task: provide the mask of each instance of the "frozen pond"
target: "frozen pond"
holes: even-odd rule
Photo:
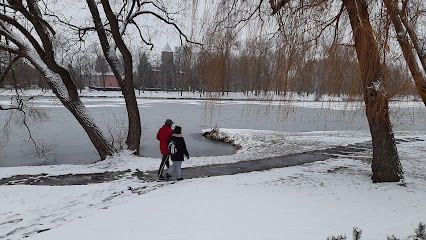
[[[219,101],[215,102],[200,100],[170,100],[138,99],[142,123],[141,155],[145,156],[160,158],[159,143],[156,139],[157,130],[164,124],[165,119],[169,118],[183,128],[183,133],[191,156],[214,156],[232,154],[235,150],[227,144],[210,141],[201,136],[202,129],[215,127],[241,129],[269,130],[287,132],[328,131],[368,131],[367,121],[361,103],[354,103],[348,104],[340,102],[291,102],[276,104],[242,101]],[[8,143],[1,148],[0,155],[0,166],[42,165],[51,164],[81,164],[93,162],[98,160],[98,156],[85,133],[72,116],[58,101],[51,98],[42,97],[34,99],[33,106],[45,111],[48,116],[48,120],[38,123],[32,123],[30,127],[37,142],[51,148],[46,157],[40,158],[34,156],[32,143],[27,142],[29,136],[23,127],[13,126]],[[125,132],[127,122],[124,102],[123,98],[107,98],[96,97],[92,98],[82,98],[98,124],[107,132],[111,131],[117,136],[120,130]],[[392,103],[392,121],[394,125],[394,131],[426,131],[426,109],[421,103],[407,102]],[[5,123],[8,115],[8,111],[0,111],[0,122]],[[0,97],[0,101],[7,102],[8,97]]]

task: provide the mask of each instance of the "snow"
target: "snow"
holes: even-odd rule
[[[323,95],[319,97],[314,94],[306,94],[288,93],[285,95],[278,95],[271,92],[263,93],[257,95],[253,92],[249,92],[245,94],[241,92],[217,93],[218,92],[208,93],[204,93],[188,91],[171,91],[167,92],[161,91],[140,91],[135,88],[135,95],[137,99],[149,99],[162,100],[166,99],[171,100],[179,99],[202,100],[213,100],[217,102],[228,101],[249,101],[253,103],[276,105],[311,104],[318,107],[322,107],[334,104],[337,104],[350,106],[355,105],[360,108],[363,108],[363,101],[362,97],[350,97],[346,95],[335,96]],[[82,101],[90,101],[90,98],[106,98],[105,101],[122,101],[118,98],[123,98],[121,91],[100,91],[87,89],[83,89],[79,94],[84,100]],[[55,97],[54,93],[50,90],[30,89],[32,90],[18,90],[19,94],[22,96]],[[417,104],[417,102],[422,102],[418,97],[411,96],[395,96],[390,100],[400,102]],[[12,96],[16,95],[14,90],[0,88],[0,96]],[[351,98],[351,102],[347,100]]]
[[[333,235],[346,234],[350,240],[353,226],[363,230],[361,239],[385,239],[393,234],[402,239],[410,238],[419,222],[426,223],[426,144],[426,135],[424,131],[395,131],[397,139],[418,139],[424,141],[401,141],[397,145],[405,176],[403,183],[387,183],[373,184],[370,179],[371,173],[370,159],[372,150],[304,165],[228,176],[188,179],[171,184],[167,182],[145,182],[131,175],[137,170],[144,171],[156,170],[161,160],[157,158],[133,156],[128,150],[100,162],[83,165],[64,165],[8,167],[0,167],[0,179],[23,174],[35,175],[39,174],[56,175],[130,170],[122,178],[109,182],[86,185],[58,186],[0,185],[0,239],[31,239],[50,240],[63,239],[200,239],[206,240],[227,239],[323,239]],[[182,174],[185,178],[185,168],[222,163],[231,163],[319,150],[372,140],[367,131],[332,131],[286,132],[247,129],[219,128],[220,133],[243,147],[234,154],[226,156],[192,157],[184,162]],[[323,96],[324,102],[315,102],[313,96],[294,96],[295,101],[286,101],[276,96],[257,96],[232,93],[218,97],[218,103],[231,104],[238,100],[251,100],[259,104],[277,104],[314,108],[347,109],[363,111],[363,102],[347,103],[342,98]],[[154,93],[146,91],[138,97],[150,101],[172,101],[176,98],[190,99],[194,104],[207,96],[185,92]],[[120,92],[101,92],[84,90],[82,99],[84,103],[92,102],[93,97],[104,97],[110,107],[123,105]],[[391,108],[406,106],[418,108],[424,103],[403,99],[389,103]],[[22,96],[54,96],[50,91],[31,90],[22,92]],[[268,102],[258,101],[266,98],[284,101]],[[36,98],[35,101],[56,101],[49,98]],[[0,95],[8,95],[10,91],[0,90]]]
[[[26,236],[30,239],[131,239],[136,238],[155,239],[325,239],[330,235],[345,234],[350,236],[353,227],[357,226],[363,230],[362,239],[384,239],[392,234],[406,238],[414,233],[413,229],[420,222],[426,223],[426,166],[425,162],[426,150],[424,142],[418,141],[399,142],[398,148],[405,173],[405,187],[398,183],[373,184],[370,179],[371,169],[367,159],[372,155],[370,151],[300,166],[234,175],[184,180],[173,184],[158,182],[150,183],[144,182],[128,174],[123,178],[111,182],[81,186],[0,186],[0,238],[20,239]],[[194,157],[184,162],[183,167],[240,161],[265,156],[291,154],[370,140],[365,133],[348,133],[348,138],[336,132],[283,133],[271,131],[232,129],[220,129],[221,133],[242,145],[242,149],[233,155],[216,157]],[[18,174],[35,174],[39,173],[56,174],[110,171],[129,169],[153,170],[158,167],[160,159],[134,157],[127,151],[101,162],[82,166],[70,165],[0,168],[0,178]],[[401,138],[418,138],[426,141],[424,132],[398,132]]]

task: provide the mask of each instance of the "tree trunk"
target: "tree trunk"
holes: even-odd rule
[[[132,55],[125,44],[119,31],[118,21],[110,6],[108,1],[101,1],[105,14],[108,19],[113,37],[115,43],[122,55],[124,60],[124,72],[121,66],[115,52],[116,51],[115,46],[111,46],[108,40],[106,32],[95,1],[91,0],[86,0],[87,3],[92,15],[95,26],[105,57],[111,68],[121,88],[125,100],[128,117],[128,133],[127,135],[126,144],[129,150],[133,150],[135,154],[139,154],[141,133],[141,123],[139,110],[133,86],[133,66]]]
[[[129,124],[127,137],[126,142],[129,150],[135,151],[135,154],[139,154],[141,134],[141,123],[139,110],[137,102],[133,85],[133,63],[132,56],[129,50],[123,40],[121,35],[119,31],[118,19],[113,12],[107,0],[101,0],[105,13],[108,19],[111,26],[111,31],[115,42],[117,46],[123,57],[124,63],[124,77],[120,76],[119,71],[112,69],[117,79],[119,79],[120,86],[125,99],[128,116],[128,124]]]
[[[387,11],[395,29],[397,36],[397,40],[401,48],[406,62],[410,70],[412,76],[415,82],[416,87],[419,94],[426,107],[426,80],[424,75],[420,67],[414,54],[413,49],[406,35],[406,32],[400,18],[398,14],[398,9],[393,0],[384,0],[384,3],[388,11]]]
[[[365,0],[342,0],[344,5],[347,10],[352,28],[354,41],[361,72],[364,90],[364,98],[367,117],[372,137],[373,147],[373,151],[372,168],[373,174],[372,178],[373,182],[395,182],[401,180],[403,177],[402,167],[399,160],[395,141],[389,117],[388,99],[384,90],[383,67],[380,62],[380,56],[376,40],[375,40],[372,27],[370,23],[367,4]]]
[[[128,116],[128,122],[129,126],[128,131],[126,142],[129,150],[133,150],[137,155],[139,154],[141,134],[141,123],[139,110],[133,86],[129,81],[127,77],[121,87],[125,99]]]
[[[103,135],[102,132],[88,112],[86,108],[80,99],[76,99],[69,101],[62,99],[60,99],[64,106],[70,111],[86,132],[89,138],[96,149],[98,153],[102,160],[107,156],[112,155],[115,151],[114,147],[109,143]]]
[[[83,128],[97,151],[102,161],[107,156],[111,155],[115,152],[115,148],[107,141],[101,130],[97,125],[78,96],[76,88],[68,87],[66,89],[62,83],[71,84],[72,80],[67,78],[67,76],[61,76],[60,74],[54,73],[45,66],[41,61],[37,61],[31,57],[36,54],[27,54],[27,58],[47,79],[47,83],[64,106],[68,109]]]

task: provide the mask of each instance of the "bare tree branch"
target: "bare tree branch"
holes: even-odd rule
[[[253,17],[256,12],[260,12],[261,6],[263,2],[263,0],[260,0],[260,1],[256,8],[250,13],[248,17],[240,19],[239,21],[232,26],[228,27],[229,28],[235,28],[243,22],[244,22],[243,26],[241,27],[243,28],[248,24],[248,20],[249,22]]]
[[[146,14],[155,16],[158,19],[169,25],[173,26],[175,30],[177,30],[178,31],[180,35],[184,37],[186,42],[198,45],[202,45],[201,43],[195,42],[189,39],[186,35],[180,28],[177,24],[168,20],[156,13],[151,11],[138,11],[134,13],[130,19],[133,19],[137,17],[138,16]]]
[[[139,35],[141,39],[146,45],[150,46],[150,50],[152,50],[154,46],[154,44],[145,40],[143,36],[142,32],[138,24],[137,24],[133,21],[130,22],[135,26],[138,31]]]
[[[44,15],[55,18],[60,23],[73,29],[78,31],[78,33],[80,41],[83,41],[83,39],[86,33],[90,31],[96,31],[96,28],[92,26],[84,27],[80,27],[63,20],[58,16],[54,14],[51,14],[47,13]]]
[[[327,21],[326,20],[325,26],[322,22],[319,26],[315,26],[316,29],[320,28],[319,33],[314,39],[316,41],[320,38],[325,29],[326,29],[332,25],[332,24],[336,22],[335,30],[335,34],[333,39],[336,40],[338,25],[338,24],[340,17],[344,11],[344,7],[343,4],[338,14],[331,19]]]
[[[45,53],[41,46],[40,46],[38,42],[27,29],[26,29],[18,22],[14,19],[6,15],[0,13],[0,20],[2,20],[10,24],[19,30],[30,42],[34,47],[38,54],[43,58],[45,57]]]

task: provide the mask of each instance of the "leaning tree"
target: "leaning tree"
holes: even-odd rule
[[[0,48],[10,53],[13,58],[5,69],[6,72],[11,69],[13,64],[17,62],[17,59],[24,58],[29,62],[41,73],[45,76],[48,85],[64,106],[68,109],[83,128],[102,159],[114,153],[115,149],[106,138],[91,116],[82,102],[78,94],[76,85],[69,72],[60,62],[56,54],[54,45],[56,32],[53,26],[48,22],[39,5],[39,1],[32,0],[26,1],[10,0],[0,4],[4,8],[0,13]]]

